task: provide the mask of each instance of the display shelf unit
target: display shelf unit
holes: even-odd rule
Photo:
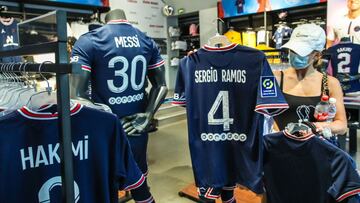
[[[219,24],[220,28],[219,29],[221,33],[225,33],[230,27],[234,27],[235,31],[246,31],[247,28],[252,28],[255,30],[260,27],[264,26],[266,21],[266,30],[271,32],[271,36],[275,32],[277,28],[275,26],[281,21],[286,22],[291,27],[295,27],[291,24],[294,22],[300,21],[301,19],[314,20],[317,18],[322,18],[320,19],[326,20],[327,8],[327,3],[318,3],[304,6],[266,12],[266,15],[263,13],[258,13],[239,16],[236,17],[224,18],[225,24]],[[288,14],[285,20],[279,19],[278,14],[287,10]],[[274,42],[270,41],[270,46],[274,48]],[[266,20],[265,21],[265,16],[266,16]]]
[[[199,25],[199,12],[192,12],[194,13],[189,13],[175,16],[171,16],[167,18],[168,24],[168,28],[171,26],[180,28],[181,33],[180,36],[170,36],[168,32],[168,47],[169,65],[172,58],[177,57],[181,58],[185,56],[187,52],[196,48],[200,48],[200,35],[192,36],[191,36],[189,32],[189,28],[191,24],[195,24],[198,28],[198,32],[200,32]],[[188,45],[188,49],[186,50],[172,50],[171,43],[177,41],[177,40],[186,41]]]
[[[178,67],[177,65],[171,65],[171,60],[174,58],[178,58],[180,59],[187,55],[188,51],[193,49],[183,50],[173,50],[171,43],[178,41],[187,41],[188,45],[192,44],[194,48],[200,48],[200,36],[191,36],[189,32],[189,26],[192,24],[199,25],[199,12],[194,12],[185,14],[171,16],[167,17],[167,54],[166,79],[168,87],[172,91],[174,89],[176,78]],[[170,36],[169,31],[169,27],[173,27],[180,28],[181,32],[180,36]]]
[[[186,56],[189,51],[200,48],[200,35],[192,36],[190,33],[189,29],[192,24],[196,24],[198,32],[199,34],[200,32],[199,12],[193,12],[191,13],[180,15],[178,17],[179,25],[181,32],[181,34],[179,38],[181,41],[186,41],[188,46],[187,50],[181,50],[180,53],[180,58]]]
[[[175,86],[176,77],[177,71],[177,66],[171,66],[171,62],[172,58],[179,57],[179,50],[172,50],[171,42],[178,40],[180,38],[177,36],[170,36],[169,31],[169,27],[178,27],[178,17],[176,16],[170,16],[168,17],[167,18],[167,31],[167,51],[166,70],[165,75],[167,86],[170,90],[173,90]]]

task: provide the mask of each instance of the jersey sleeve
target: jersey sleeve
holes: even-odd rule
[[[331,164],[332,177],[333,183],[332,181],[332,186],[328,189],[328,193],[338,202],[342,202],[343,200],[348,199],[359,194],[360,194],[360,177],[358,173],[353,165],[351,161],[351,157],[345,154],[345,152],[338,150],[335,154]]]
[[[184,59],[180,62],[178,71],[175,86],[174,97],[172,103],[174,105],[185,106],[186,104],[185,89],[184,76],[183,78],[182,67],[184,66],[183,61],[184,63]]]
[[[129,143],[127,138],[120,124],[120,121],[116,120],[116,143],[117,143],[115,151],[115,162],[117,182],[119,185],[118,189],[125,190],[132,190],[137,188],[141,186],[145,181],[145,176],[143,175],[133,157]]]
[[[160,54],[160,51],[158,47],[154,41],[154,40],[151,39],[151,50],[152,55],[150,61],[148,65],[148,70],[150,70],[158,68],[165,64],[165,62],[162,58]]]
[[[71,56],[71,63],[77,63],[81,64],[82,70],[86,71],[91,72],[91,68],[94,51],[93,50],[93,44],[87,35],[82,35],[76,42],[73,48]]]
[[[256,103],[255,111],[259,113],[271,116],[275,116],[280,114],[289,108],[289,107],[281,91],[269,65],[265,58],[263,61],[262,72],[258,86],[257,102]]]

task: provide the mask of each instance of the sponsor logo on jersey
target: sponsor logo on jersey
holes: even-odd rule
[[[140,94],[126,96],[120,97],[110,97],[108,101],[110,105],[117,105],[131,103],[142,101],[144,97],[144,93],[140,93]]]
[[[186,101],[185,93],[180,94],[176,93],[174,93],[174,100],[181,101]]]
[[[275,84],[276,84],[275,77],[271,76],[262,76],[261,79],[261,96],[262,98],[273,97],[277,97],[276,87]]]
[[[213,141],[217,142],[222,141],[236,141],[245,142],[247,139],[247,135],[243,133],[239,134],[240,133],[202,133],[200,136],[201,140],[204,141]]]
[[[79,56],[74,56],[70,58],[70,63],[75,63],[79,61]]]

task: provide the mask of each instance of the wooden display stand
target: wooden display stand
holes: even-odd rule
[[[239,188],[239,187],[235,189],[235,197],[237,202],[240,203],[265,203],[265,199],[263,195],[258,195],[249,190],[245,188]],[[189,185],[179,192],[179,196],[188,198],[189,199],[195,202],[202,202],[198,197],[197,188],[194,183]],[[215,203],[221,203],[221,200],[219,199],[215,201],[217,202]]]

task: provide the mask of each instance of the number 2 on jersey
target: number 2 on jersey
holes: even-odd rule
[[[115,64],[117,63],[121,63],[123,64],[123,68],[119,70],[115,70],[115,76],[117,77],[121,77],[123,81],[121,86],[117,88],[114,84],[114,80],[107,80],[108,87],[111,92],[116,93],[121,93],[127,89],[129,85],[129,76],[127,72],[129,67],[129,63],[128,59],[122,56],[116,56],[109,61],[108,67],[111,68],[115,68]],[[147,65],[145,57],[141,55],[136,55],[133,59],[131,63],[131,72],[130,79],[131,87],[136,91],[141,89],[144,85],[146,73],[146,65]],[[142,62],[142,71],[141,80],[139,84],[136,83],[137,66],[138,62]]]
[[[211,125],[223,125],[223,130],[225,131],[229,131],[230,129],[230,125],[233,124],[234,120],[233,118],[230,118],[229,101],[229,95],[228,91],[220,91],[215,100],[209,112],[208,113],[208,124]],[[214,116],[218,110],[222,102],[222,112],[223,118],[219,119],[214,118]]]
[[[348,53],[340,53],[337,57],[337,58],[342,61],[340,61],[337,66],[338,70],[338,73],[350,73],[350,67],[348,66],[351,62],[351,55]]]

